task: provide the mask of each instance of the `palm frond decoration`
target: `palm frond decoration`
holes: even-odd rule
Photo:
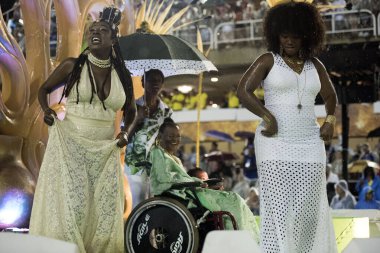
[[[200,131],[200,122],[201,104],[200,102],[203,88],[203,73],[201,73],[200,75],[199,73],[198,86],[198,92],[197,113],[197,120],[196,141],[196,167],[200,167]],[[207,57],[210,51],[211,47],[209,47],[207,51],[204,53],[203,41],[201,35],[200,30],[197,26],[197,49]]]
[[[165,8],[163,5],[164,1],[159,2],[154,0],[148,0],[143,2],[136,14],[136,29],[143,28],[141,27],[147,24],[149,28],[153,33],[160,34],[168,34],[169,30],[173,28],[174,24],[187,12],[191,5],[189,5],[183,8],[175,14],[169,17],[170,11],[172,8],[175,0],[171,0]],[[189,22],[190,24],[194,22]]]

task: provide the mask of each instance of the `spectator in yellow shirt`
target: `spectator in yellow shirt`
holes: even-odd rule
[[[171,107],[171,98],[169,93],[163,90],[162,90],[159,96],[160,96],[160,98],[170,109]]]
[[[199,102],[200,104],[201,109],[205,109],[207,105],[207,101],[208,97],[207,93],[203,92],[204,93],[201,93],[200,97],[199,94],[197,96],[198,100],[198,104]]]
[[[254,93],[259,100],[263,102],[264,102],[264,90],[261,86],[257,88],[254,92]]]
[[[183,94],[177,89],[175,89],[173,95],[171,99],[171,104],[173,112],[174,111],[179,111],[183,109],[183,105],[184,105],[185,98],[184,94]]]
[[[186,109],[191,110],[192,110],[196,109],[198,100],[196,92],[193,90],[189,92],[186,97],[185,101],[185,105]]]
[[[239,98],[237,96],[236,92],[233,88],[233,90],[231,90],[227,93],[226,97],[228,102],[228,108],[239,108],[239,103],[240,105]]]

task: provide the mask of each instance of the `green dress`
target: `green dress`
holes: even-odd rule
[[[192,193],[188,190],[169,190],[174,183],[199,181],[199,179],[189,176],[186,172],[179,158],[172,156],[167,153],[159,146],[154,146],[151,150],[149,156],[149,160],[152,165],[150,173],[151,190],[153,195],[159,195],[168,190],[173,194],[184,199],[190,200],[187,196]],[[232,192],[215,190],[203,188],[197,188],[196,193],[203,206],[211,211],[228,211],[234,216],[238,224],[238,229],[250,231],[257,243],[259,240],[259,229],[254,216],[245,202],[238,194]],[[224,225],[228,229],[232,229],[232,225],[229,221]]]

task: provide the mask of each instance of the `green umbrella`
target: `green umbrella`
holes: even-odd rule
[[[187,74],[198,74],[207,71],[217,71],[216,67],[195,47],[188,42],[182,39],[172,35],[161,35],[149,33],[138,32],[127,36],[120,37],[119,40],[121,51],[127,67],[131,72],[133,76],[142,76],[144,72],[150,69],[160,69],[163,73],[165,77],[169,76]]]

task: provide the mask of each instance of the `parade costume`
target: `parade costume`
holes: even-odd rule
[[[323,140],[321,140],[319,129],[314,110],[315,99],[320,90],[321,85],[318,73],[313,63],[309,60],[305,61],[302,72],[298,74],[286,64],[280,55],[273,53],[274,65],[263,82],[263,86],[265,94],[265,106],[276,118],[278,125],[278,133],[271,137],[265,137],[261,132],[265,126],[264,121],[256,129],[255,146],[260,182],[261,246],[264,252],[299,253],[305,253],[336,252],[335,237],[326,194],[326,180],[325,171],[326,157]]]
[[[49,127],[49,138],[36,189],[30,225],[30,233],[76,243],[81,253],[89,252],[94,253],[124,253],[123,222],[124,201],[123,190],[123,177],[120,161],[120,148],[116,145],[118,140],[114,138],[114,123],[116,111],[122,108],[126,98],[123,88],[116,71],[112,68],[110,94],[104,101],[104,106],[95,93],[91,102],[91,86],[87,66],[83,66],[78,87],[79,99],[77,103],[77,89],[72,89],[66,104],[66,115],[63,121],[56,120],[53,126]]]

